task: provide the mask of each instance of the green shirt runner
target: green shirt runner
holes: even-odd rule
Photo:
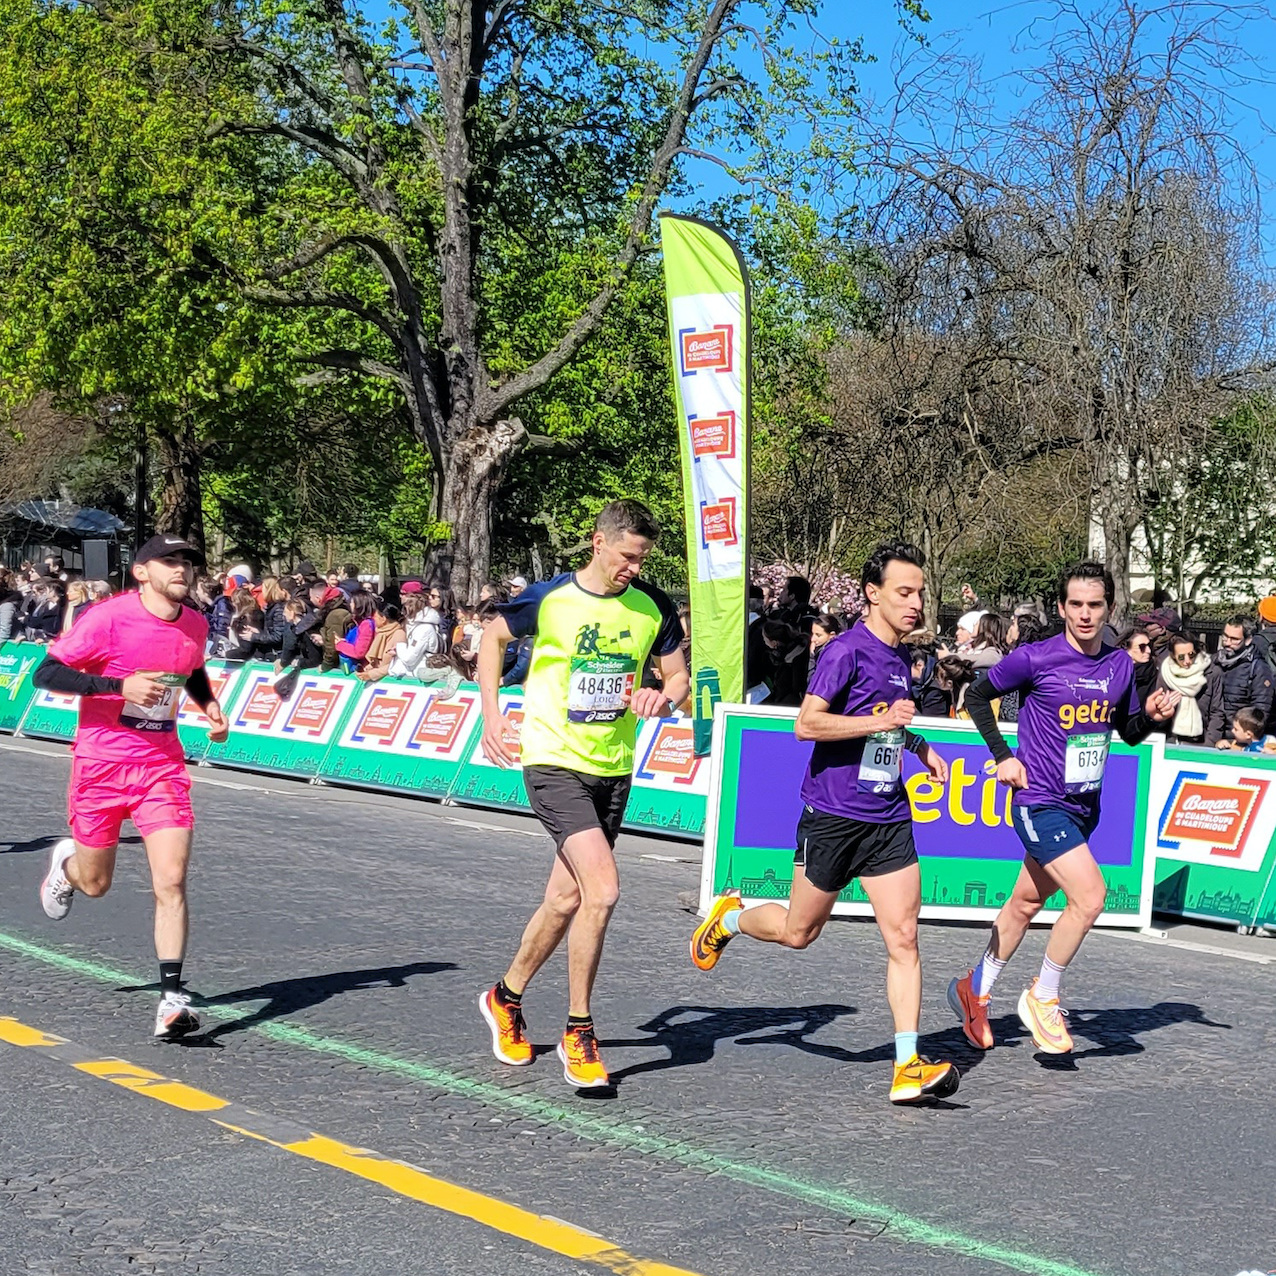
[[[598,776],[623,776],[632,772],[637,719],[628,709],[628,698],[641,683],[644,666],[652,653],[663,657],[677,650],[683,635],[675,606],[664,592],[637,577],[619,594],[599,595],[582,588],[574,573],[565,573],[529,587],[513,601],[498,606],[515,638],[536,637],[526,684],[520,755],[524,766],[549,765]]]

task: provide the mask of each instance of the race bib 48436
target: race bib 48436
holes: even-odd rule
[[[596,654],[574,657],[571,663],[568,693],[568,721],[575,723],[613,723],[624,715],[635,684],[637,669],[637,660],[623,655]]]

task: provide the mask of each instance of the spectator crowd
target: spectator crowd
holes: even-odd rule
[[[485,584],[474,602],[460,603],[449,588],[417,579],[398,580],[378,592],[354,563],[321,574],[305,559],[287,575],[256,577],[246,563],[197,574],[188,602],[209,620],[209,656],[231,662],[272,661],[280,694],[287,696],[301,671],[342,672],[370,682],[389,676],[440,685],[450,695],[463,680],[473,680],[481,635],[498,614],[497,605],[519,595],[529,584],[523,576]],[[1276,753],[1276,595],[1260,601],[1256,616],[1237,614],[1225,623],[1218,650],[1211,655],[1169,606],[1151,609],[1123,631],[1107,630],[1106,640],[1127,650],[1136,666],[1136,683],[1141,699],[1161,687],[1181,694],[1168,734],[1172,742]],[[798,574],[750,587],[746,659],[747,700],[755,704],[798,706],[826,644],[861,620],[859,596],[835,590],[823,606],[813,603],[811,582]],[[970,586],[962,586],[963,612],[949,636],[920,630],[909,636],[913,698],[921,715],[966,718],[966,690],[1015,647],[1050,636],[1062,626],[1034,603],[1017,606],[1008,614],[981,606]],[[16,638],[45,644],[72,626],[83,611],[113,591],[106,581],[84,579],[54,556],[14,571],[0,567],[0,642]],[[530,664],[533,639],[509,644],[501,684],[521,685]],[[1015,722],[1019,707],[1010,693],[996,705],[1001,721]],[[683,606],[684,653],[690,664],[691,614]],[[659,685],[653,668],[644,681]]]

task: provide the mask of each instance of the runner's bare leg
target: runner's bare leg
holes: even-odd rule
[[[155,904],[154,937],[157,957],[161,961],[180,961],[184,958],[188,932],[188,913],[186,893],[186,883],[193,831],[185,828],[171,828],[156,831],[145,836],[144,840],[150,867]]]
[[[601,828],[595,827],[575,833],[564,841],[562,852],[580,890],[580,905],[571,924],[568,938],[569,1016],[586,1016],[590,1015],[590,999],[600,960],[607,926],[619,898],[619,878],[613,850]]]
[[[919,864],[915,863],[887,874],[861,877],[860,881],[869,899],[888,953],[887,994],[897,1033],[916,1033],[919,1029],[922,988],[922,971],[917,935],[917,923],[921,902],[921,881]]]
[[[580,905],[581,895],[574,876],[560,852],[553,865],[542,903],[529,921],[523,933],[519,949],[504,978],[505,986],[521,993],[562,941]]]
[[[75,853],[68,857],[63,866],[63,871],[74,889],[87,897],[94,898],[104,895],[112,883],[118,847],[100,848],[86,847],[77,842]]]

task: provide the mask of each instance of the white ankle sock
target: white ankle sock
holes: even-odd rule
[[[1004,969],[1007,963],[994,957],[986,950],[972,973],[971,981],[972,989],[976,996],[989,996],[998,977]]]

